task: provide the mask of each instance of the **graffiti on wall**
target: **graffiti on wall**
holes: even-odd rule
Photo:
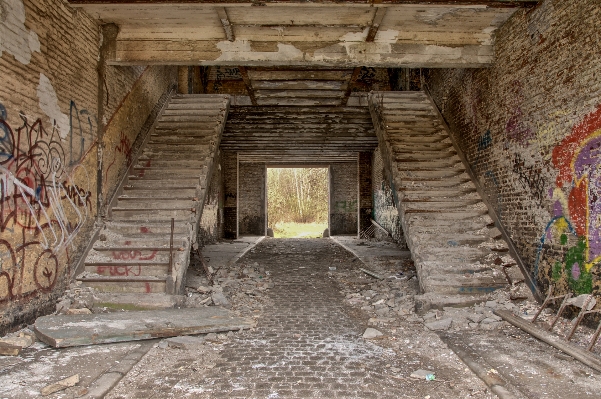
[[[552,154],[552,161],[557,171],[555,186],[549,193],[554,202],[553,217],[546,227],[544,234],[541,238],[536,262],[535,277],[538,272],[539,264],[542,258],[546,256],[551,259],[550,265],[552,269],[552,279],[556,281],[565,280],[570,288],[577,293],[590,293],[593,289],[593,268],[601,264],[601,104],[597,110],[588,115],[572,129],[571,134],[554,148]],[[551,253],[549,244],[560,245],[568,250],[556,254]]]
[[[90,179],[81,161],[92,142],[88,139],[93,133],[95,121],[86,110],[81,110],[71,101],[69,124],[69,134],[63,138],[56,123],[50,128],[45,127],[40,118],[34,119],[19,112],[20,122],[12,127],[8,122],[7,109],[0,103],[0,234],[0,302],[41,291],[50,291],[56,283],[59,272],[61,251],[65,251],[83,226],[92,210],[92,195],[88,186]],[[83,177],[74,182],[74,175]]]

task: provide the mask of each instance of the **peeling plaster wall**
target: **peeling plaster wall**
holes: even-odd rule
[[[393,240],[397,242],[400,247],[404,249],[408,249],[406,240],[402,229],[402,225],[394,199],[394,193],[390,186],[390,179],[386,177],[380,147],[373,152],[372,169],[373,203],[373,219],[385,229],[387,230]]]
[[[208,194],[202,211],[202,215],[199,228],[198,241],[200,246],[216,243],[223,235],[223,211],[224,199],[221,156],[220,152],[215,161],[215,165],[210,182]]]
[[[498,31],[496,46],[496,62],[492,68],[483,70],[430,70],[428,84],[437,103],[501,219],[511,236],[539,288],[545,291],[552,282],[562,291],[600,294],[601,284],[601,74],[601,34],[599,28],[601,5],[597,0],[566,1],[546,0],[533,10],[520,10]]]
[[[102,122],[108,123],[103,143],[109,157],[117,152],[103,187],[107,194],[114,189],[124,170],[128,150],[164,91],[169,75],[163,80],[157,76],[166,74],[163,66],[148,70],[137,67],[107,68],[106,80],[105,121],[98,121],[98,83],[97,66],[101,39],[99,27],[89,16],[68,6],[65,2],[54,0],[0,0],[0,67],[2,78],[0,93],[0,334],[21,324],[32,322],[37,316],[54,310],[54,303],[67,286],[74,267],[91,236],[93,224],[97,214],[97,133]]]
[[[352,162],[350,163],[334,163],[330,165],[330,235],[358,235],[358,162]]]

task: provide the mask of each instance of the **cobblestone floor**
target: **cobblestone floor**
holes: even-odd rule
[[[188,397],[201,398],[358,398],[493,398],[483,383],[466,369],[464,364],[431,333],[425,332],[422,326],[406,327],[397,339],[403,339],[405,349],[388,345],[389,339],[366,340],[362,338],[369,316],[346,305],[337,283],[329,269],[332,265],[351,268],[356,260],[351,254],[330,240],[320,239],[266,239],[240,261],[258,263],[268,271],[275,286],[264,294],[269,297],[254,330],[224,335],[195,349],[154,348],[118,385],[106,398]],[[420,368],[437,370],[437,381],[414,380],[409,378],[411,372]],[[426,339],[424,349],[415,344],[420,336]]]

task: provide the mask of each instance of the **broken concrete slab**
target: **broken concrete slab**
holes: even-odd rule
[[[54,347],[64,347],[119,342],[216,332],[221,332],[252,328],[255,324],[254,320],[250,318],[237,317],[230,311],[217,307],[206,307],[202,308],[157,310],[153,311],[125,312],[103,314],[81,315],[59,315],[39,317],[36,321],[34,327],[37,337],[42,341]]]
[[[20,346],[2,342],[0,342],[0,355],[5,356],[17,356],[21,353],[22,347]]]
[[[447,319],[438,320],[424,324],[429,329],[433,331],[443,331],[449,329],[452,323],[452,319],[451,318],[447,318]]]
[[[41,389],[42,396],[47,396],[51,394],[65,389],[69,387],[75,386],[79,381],[79,373],[69,377],[55,383],[47,386]]]
[[[383,333],[373,328],[367,328],[364,333],[363,336],[364,339],[372,339],[383,335]]]
[[[183,306],[185,301],[185,296],[181,295],[170,295],[162,293],[147,293],[143,295],[132,293],[109,293],[97,292],[95,294],[94,307],[124,310],[134,310],[138,311],[145,310],[155,310],[179,307]]]

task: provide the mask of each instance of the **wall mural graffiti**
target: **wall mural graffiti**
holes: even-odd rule
[[[558,172],[555,183],[555,188],[550,190],[550,196],[554,200],[553,217],[546,227],[544,235],[541,237],[535,267],[535,278],[543,258],[552,268],[551,278],[555,281],[565,280],[570,288],[577,293],[589,293],[593,291],[593,269],[601,264],[601,104],[597,110],[586,116],[581,123],[577,124],[566,138],[553,149],[552,162]],[[561,245],[566,251],[556,253],[552,251],[553,244]]]
[[[5,107],[0,103],[0,234],[0,302],[36,293],[50,291],[56,284],[59,272],[59,260],[82,227],[93,210],[91,192],[88,186],[91,180],[86,171],[81,165],[81,161],[92,144],[96,122],[87,110],[81,110],[71,101],[69,135],[62,138],[55,123],[51,128],[46,128],[40,118],[34,120],[19,112],[20,124],[12,127],[7,121],[9,116]],[[74,175],[85,177],[74,181]]]

